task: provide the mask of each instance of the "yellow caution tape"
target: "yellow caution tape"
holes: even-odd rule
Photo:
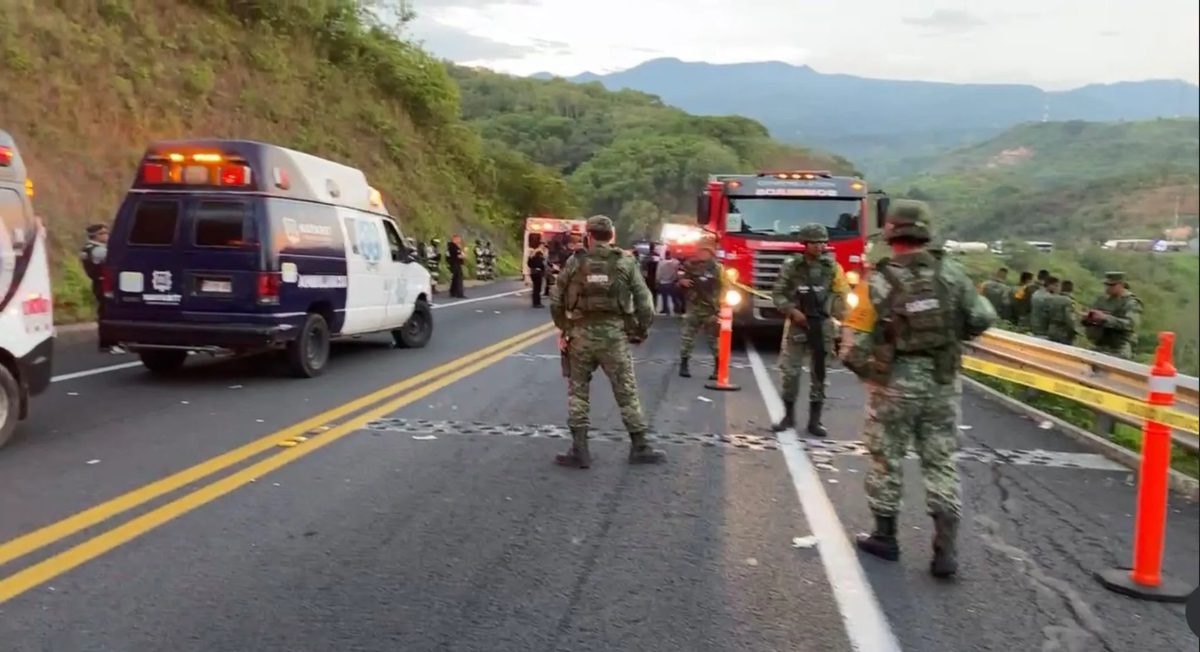
[[[964,355],[963,368],[1078,401],[1094,407],[1168,425],[1174,428],[1195,434],[1200,432],[1200,418],[1162,406],[1153,406],[1143,401],[1053,378],[1045,375],[1022,370]]]

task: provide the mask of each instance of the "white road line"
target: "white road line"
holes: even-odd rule
[[[64,374],[52,377],[50,382],[55,383],[96,375],[112,372],[134,367],[141,366],[141,361],[136,362],[130,362],[101,367],[78,372]]]
[[[141,361],[116,364],[77,372],[58,375],[51,378],[52,383],[61,382],[118,371],[125,369],[141,366]],[[520,294],[529,290],[520,288],[519,290],[480,297],[472,298],[445,304],[435,304],[430,307],[434,309],[446,308]]]
[[[442,304],[432,304],[431,308],[435,309],[451,307],[479,302],[504,297],[517,295],[523,293],[528,292],[528,289],[518,289],[518,290],[480,297],[464,299],[463,300]]]
[[[804,513],[814,534],[819,541],[818,550],[843,621],[846,633],[854,649],[860,652],[900,652],[900,647],[867,579],[857,555],[812,463],[793,430],[778,433],[778,440]],[[746,346],[756,382],[772,422],[783,417],[783,405],[759,353],[748,340]]]

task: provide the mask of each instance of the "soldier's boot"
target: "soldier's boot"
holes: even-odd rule
[[[714,369],[707,380],[714,381],[718,379],[718,374],[716,369],[714,367]]]
[[[588,447],[588,430],[582,429],[572,429],[572,444],[569,450],[565,453],[556,455],[555,459],[555,463],[565,467],[585,469],[590,467],[590,455]]]
[[[829,434],[826,429],[821,423],[821,415],[823,406],[823,402],[819,401],[810,401],[809,417],[807,428],[807,433],[813,437],[825,437]]]
[[[628,460],[630,464],[658,464],[666,462],[666,456],[665,452],[653,448],[648,444],[644,433],[630,433],[631,444]]]
[[[680,359],[679,372],[680,377],[688,378],[692,377],[689,368],[689,358],[684,357]]]
[[[856,545],[862,551],[886,560],[895,561],[899,559],[900,552],[896,536],[896,516],[877,515],[875,517],[875,530],[870,534],[859,534],[856,539]]]
[[[954,576],[957,572],[957,535],[959,518],[952,514],[937,514],[933,516],[935,527],[935,534],[933,540],[933,555],[930,565],[930,572],[934,577],[945,579]]]
[[[772,430],[775,432],[779,432],[790,429],[794,427],[795,407],[795,401],[789,401],[784,403],[785,413],[781,421],[772,425]]]

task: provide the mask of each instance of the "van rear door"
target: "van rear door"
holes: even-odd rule
[[[201,196],[188,199],[183,233],[182,278],[183,307],[186,311],[237,314],[256,312],[258,273],[262,266],[263,250],[254,216],[258,202],[248,198],[208,197]]]
[[[117,309],[123,312],[136,306],[139,311],[144,307],[146,311],[137,318],[157,319],[178,311],[182,302],[182,254],[179,234],[182,230],[185,211],[185,199],[178,196],[144,195],[128,201],[119,216],[110,239],[108,264],[116,278],[115,288]]]

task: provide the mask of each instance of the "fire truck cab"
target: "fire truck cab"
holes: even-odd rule
[[[827,171],[802,170],[712,175],[697,202],[697,223],[718,237],[718,256],[727,277],[762,294],[770,294],[785,260],[805,250],[797,234],[806,223],[824,224],[829,233],[828,249],[842,266],[851,285],[856,285],[864,272],[868,211],[868,191],[864,181],[856,177],[834,175]],[[744,325],[780,326],[784,319],[770,300],[759,296],[751,296],[740,302],[735,311],[735,322]],[[887,200],[884,196],[875,210],[877,222],[885,212]]]

